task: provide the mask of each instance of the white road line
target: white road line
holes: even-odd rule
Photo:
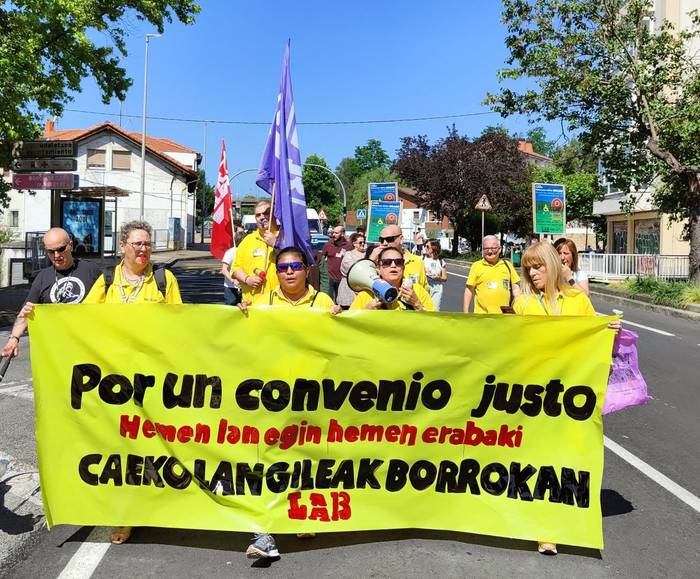
[[[106,553],[111,544],[109,538],[111,530],[105,527],[95,527],[70,560],[57,579],[89,579],[92,575]]]
[[[607,448],[658,484],[699,513],[700,513],[700,498],[699,498],[664,475],[639,458],[634,455],[604,435],[604,443]]]
[[[661,330],[630,321],[623,317],[623,328],[625,325],[629,325],[640,328],[663,335],[669,337],[675,337],[675,334],[662,330]]]
[[[465,278],[465,280],[468,276],[455,273],[451,271],[448,271],[448,277],[451,276],[456,276],[458,277]]]

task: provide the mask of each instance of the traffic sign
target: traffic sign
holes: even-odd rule
[[[356,212],[356,216],[357,220],[365,220],[367,215],[367,213],[365,209],[358,209]]]
[[[319,219],[323,221],[325,221],[327,220],[327,216],[324,209],[320,209],[318,213]]]
[[[46,159],[13,159],[11,166],[12,172],[32,172],[55,171],[73,171],[77,170],[77,159],[65,158],[54,159],[48,158]]]
[[[53,140],[40,140],[38,141],[21,141],[16,143],[13,148],[13,157],[18,158],[28,158],[37,157],[41,158],[62,157],[77,157],[77,142],[73,141]]]
[[[477,203],[475,208],[480,211],[491,211],[493,208],[491,203],[487,195],[483,194]]]
[[[47,189],[68,190],[77,188],[79,185],[79,175],[71,173],[31,173],[27,174],[13,174],[13,187],[16,189]]]

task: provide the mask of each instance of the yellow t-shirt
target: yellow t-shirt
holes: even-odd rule
[[[481,314],[502,314],[500,307],[509,305],[511,284],[518,284],[520,279],[514,267],[501,259],[494,265],[489,264],[484,258],[472,264],[466,283],[475,293],[474,313]]]
[[[595,315],[596,313],[589,298],[584,292],[571,288],[563,295],[560,291],[557,296],[557,308],[559,312],[553,311],[548,301],[544,299],[540,300],[541,295],[521,294],[514,301],[513,308],[517,314],[524,315],[555,315],[572,316]]]
[[[329,310],[334,306],[333,300],[325,293],[316,291],[313,287],[309,285],[307,294],[300,300],[296,302],[291,302],[279,288],[261,295],[255,300],[254,305],[257,306],[268,305],[290,307],[311,307]]]
[[[424,289],[428,289],[427,281],[424,264],[420,256],[413,254],[406,250],[403,251],[404,263],[404,279],[411,278],[412,283],[421,285]]]
[[[413,289],[417,296],[425,311],[435,312],[435,307],[427,291],[419,283],[413,283]],[[360,310],[365,309],[368,304],[375,299],[375,295],[371,292],[367,290],[362,290],[357,295],[349,309],[352,310]],[[398,299],[393,302],[384,306],[384,309],[393,310],[407,310],[406,304]]]
[[[82,303],[90,304],[105,303],[111,304],[130,303],[152,303],[183,304],[177,280],[169,270],[165,269],[166,285],[166,296],[162,295],[158,288],[157,283],[154,277],[152,265],[148,266],[143,283],[140,289],[124,280],[122,273],[122,263],[115,267],[114,280],[106,292],[104,274],[97,279]],[[125,295],[122,296],[122,289]],[[132,296],[136,293],[132,301]]]
[[[255,290],[246,284],[241,282],[243,300],[255,302],[261,294],[272,291],[279,287],[279,283],[276,273],[274,254],[274,248],[266,244],[259,228],[245,237],[238,246],[235,259],[231,268],[233,272],[243,268],[247,276],[255,275],[255,270],[266,270],[266,277],[264,283]]]

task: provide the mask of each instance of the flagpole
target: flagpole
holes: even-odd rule
[[[276,187],[276,183],[277,182],[273,181],[272,186],[272,194],[270,208],[270,217],[269,217],[267,230],[269,234],[271,231],[272,222],[274,218],[274,206]],[[266,250],[264,266],[263,272],[267,273],[269,256],[270,252]]]
[[[234,210],[232,206],[229,210],[230,214],[231,226],[232,233],[233,247],[236,247],[235,233],[234,216]]]

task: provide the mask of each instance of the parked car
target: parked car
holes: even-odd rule
[[[312,247],[316,250],[321,250],[325,244],[325,243],[329,241],[329,236],[323,234],[317,233],[311,233],[311,243]]]

